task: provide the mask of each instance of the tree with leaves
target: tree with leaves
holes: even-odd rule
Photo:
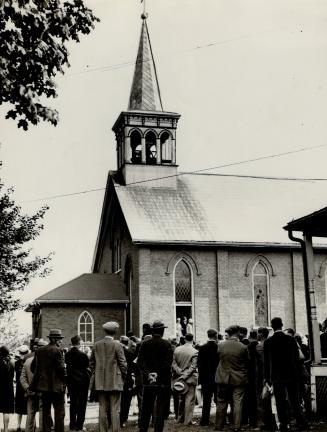
[[[4,189],[4,185],[0,184],[0,318],[3,313],[12,311],[18,309],[21,301],[16,296],[17,290],[23,290],[34,277],[39,276],[45,276],[50,272],[46,265],[51,260],[51,254],[45,257],[34,256],[31,246],[31,242],[37,238],[43,228],[42,220],[48,207],[43,207],[34,214],[30,216],[22,213],[21,209],[15,202],[12,196],[14,190],[10,189]]]
[[[7,113],[6,118],[11,118],[17,121],[17,125],[26,131],[30,123],[35,125],[41,120],[47,121],[56,126],[59,118],[57,110],[44,106],[43,99],[57,96],[56,84],[53,77],[59,72],[64,74],[64,67],[69,65],[67,43],[72,40],[78,42],[80,34],[88,34],[94,27],[94,23],[99,20],[94,15],[90,9],[85,6],[82,0],[0,0],[0,105],[4,103],[10,104],[11,108]]]

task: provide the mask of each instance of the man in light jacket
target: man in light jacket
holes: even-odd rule
[[[20,376],[20,382],[25,392],[27,400],[27,414],[25,430],[27,432],[35,432],[35,420],[36,414],[39,410],[39,431],[42,432],[42,417],[41,402],[39,396],[35,392],[30,390],[29,387],[31,383],[33,378],[33,374],[31,370],[31,365],[36,351],[39,347],[48,345],[43,339],[38,339],[37,345],[34,345],[34,351],[31,356],[28,357],[25,362]]]
[[[218,344],[219,362],[216,374],[216,383],[218,384],[217,403],[215,430],[223,430],[227,406],[231,396],[232,400],[233,424],[234,431],[240,430],[241,426],[243,401],[245,389],[248,379],[248,374],[249,356],[247,346],[239,341],[239,337],[240,327],[236,325],[232,325],[226,329],[228,339]]]
[[[90,368],[93,374],[94,384],[94,390],[98,392],[99,404],[99,432],[108,432],[108,414],[110,413],[112,432],[120,432],[120,410],[121,394],[123,390],[124,381],[127,371],[127,365],[123,349],[119,341],[113,339],[116,334],[120,324],[113,322],[106,322],[103,326],[106,336],[102,339],[94,344],[90,361]]]
[[[193,335],[189,333],[186,333],[185,338],[185,344],[176,348],[174,352],[172,365],[173,377],[173,383],[181,379],[185,381],[187,385],[187,392],[180,396],[179,410],[178,415],[178,422],[183,422],[185,426],[193,424],[192,420],[193,416],[195,401],[195,392],[198,378],[197,367],[197,361],[198,351],[193,346]]]

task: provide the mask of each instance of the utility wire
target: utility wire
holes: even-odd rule
[[[327,147],[327,143],[322,145],[312,146],[275,154],[257,157],[250,159],[233,162],[213,167],[200,169],[186,172],[181,172],[176,174],[129,183],[127,186],[139,185],[140,184],[152,182],[169,178],[178,177],[184,175],[202,175],[222,177],[250,178],[255,179],[260,179],[277,181],[300,181],[304,182],[327,181],[327,178],[310,178],[270,176],[262,176],[248,175],[234,174],[212,173],[205,173],[208,171],[244,164],[258,161],[280,157],[325,147]],[[66,197],[75,196],[106,190],[105,186],[100,188],[94,188],[81,191],[55,195],[24,201],[22,203],[28,203],[62,198]]]

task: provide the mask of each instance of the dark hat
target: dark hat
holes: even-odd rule
[[[167,328],[167,326],[165,326],[162,320],[155,320],[152,325],[152,330],[155,330],[160,329]]]
[[[173,390],[177,393],[182,395],[187,393],[188,389],[188,385],[187,384],[184,380],[184,379],[179,378],[173,385]]]
[[[49,333],[48,338],[53,338],[62,339],[65,337],[62,334],[62,330],[60,329],[50,329]]]

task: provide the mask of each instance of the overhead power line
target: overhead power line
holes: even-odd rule
[[[254,162],[259,161],[276,158],[298,153],[317,149],[327,147],[326,143],[321,145],[307,147],[269,155],[261,156],[255,158],[238,161],[224,164],[212,167],[199,169],[186,172],[181,172],[176,174],[129,183],[128,186],[138,185],[146,183],[153,182],[169,178],[178,177],[184,175],[203,175],[223,177],[230,177],[245,178],[260,179],[277,181],[300,181],[304,182],[323,181],[327,181],[327,178],[311,178],[271,176],[264,176],[248,175],[234,174],[212,173],[208,173],[208,171]],[[102,187],[98,188],[93,188],[75,192],[52,195],[46,197],[23,201],[23,203],[28,203],[41,201],[45,201],[62,198],[81,195],[106,190],[106,187]]]

